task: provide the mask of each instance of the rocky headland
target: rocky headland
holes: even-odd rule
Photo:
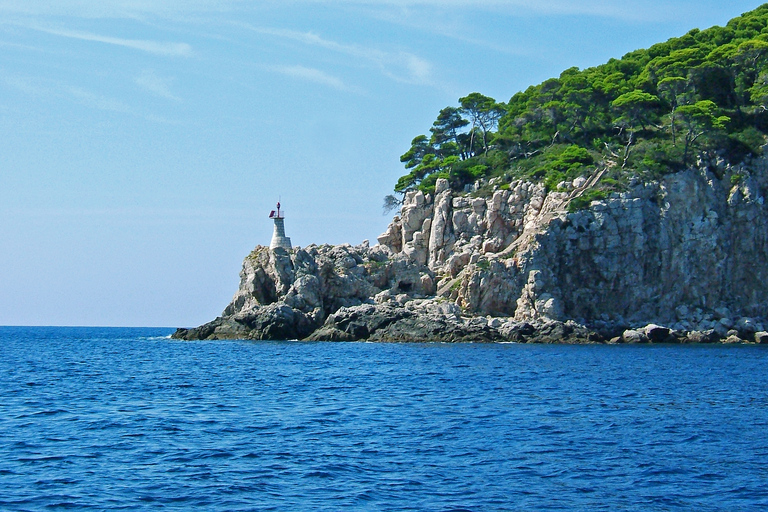
[[[258,247],[244,260],[239,289],[220,317],[195,329],[179,329],[173,336],[182,339],[263,339],[476,342],[640,343],[731,342],[768,343],[768,265],[768,212],[764,201],[768,190],[768,162],[759,159],[734,167],[723,162],[697,166],[647,182],[632,180],[626,189],[575,210],[575,201],[599,182],[607,169],[598,167],[589,176],[561,183],[552,191],[533,181],[493,179],[478,185],[489,193],[483,194],[453,191],[445,179],[437,179],[434,195],[408,191],[400,210],[376,245],[316,245],[291,249]]]

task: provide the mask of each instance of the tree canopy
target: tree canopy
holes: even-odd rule
[[[505,104],[475,91],[459,100],[459,105],[441,110],[428,135],[418,135],[401,159],[409,173],[399,178],[394,191],[401,193],[416,189],[431,192],[438,177],[446,177],[455,190],[486,177],[542,179],[550,189],[599,165],[609,170],[607,183],[619,184],[630,176],[651,176],[681,170],[695,162],[711,163],[723,159],[734,164],[761,153],[768,131],[768,3],[725,24],[704,30],[693,29],[687,34],[588,69],[569,68],[556,77],[517,93]]]

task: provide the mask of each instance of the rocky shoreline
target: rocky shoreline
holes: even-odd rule
[[[451,191],[446,180],[438,180],[434,196],[412,191],[405,196],[401,210],[375,245],[315,245],[293,249],[258,247],[244,260],[239,289],[220,317],[198,328],[180,329],[173,336],[180,339],[263,339],[480,342],[592,343],[768,343],[768,221],[764,198],[768,190],[768,164],[762,159],[741,167],[703,167],[667,175],[657,182],[632,183],[626,192],[616,193],[581,210],[571,211],[569,204],[601,179],[604,169],[596,168],[591,177],[560,184],[550,192],[540,184],[522,181],[485,183],[496,189],[487,198]]]
[[[418,342],[525,343],[605,344],[684,343],[745,343],[768,344],[768,332],[762,331],[762,325],[748,318],[739,319],[740,328],[727,329],[728,319],[723,323],[718,322],[718,328],[699,331],[680,331],[654,324],[634,329],[621,329],[617,327],[600,332],[570,320],[565,322],[555,320],[519,322],[511,318],[487,317],[462,317],[450,303],[415,298],[404,305],[372,304],[341,308],[329,316],[321,327],[315,328],[286,305],[265,308],[257,314],[238,317],[220,317],[209,323],[194,329],[178,329],[172,337],[185,340],[222,339],[332,341]]]

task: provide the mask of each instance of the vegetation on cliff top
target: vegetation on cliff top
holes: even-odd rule
[[[543,181],[550,190],[599,166],[609,169],[599,187],[604,190],[621,189],[631,176],[650,179],[697,164],[712,167],[720,160],[735,164],[760,153],[768,132],[768,3],[727,23],[725,27],[716,26],[703,31],[695,29],[684,35],[585,70],[571,67],[556,77],[516,94],[505,104],[476,92],[459,99],[459,106],[443,108],[427,134],[417,136],[401,159],[409,173],[399,178],[394,191],[398,193],[419,189],[427,193],[434,191],[436,179],[446,177],[456,191],[481,178],[502,177],[503,181],[523,178]],[[398,202],[395,196],[387,196],[390,207]]]

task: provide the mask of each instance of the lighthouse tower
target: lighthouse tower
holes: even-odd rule
[[[290,238],[285,236],[284,220],[284,216],[281,211],[281,206],[279,202],[277,204],[277,210],[272,210],[269,216],[274,220],[274,231],[270,245],[270,249],[282,248],[288,250],[292,249]]]

